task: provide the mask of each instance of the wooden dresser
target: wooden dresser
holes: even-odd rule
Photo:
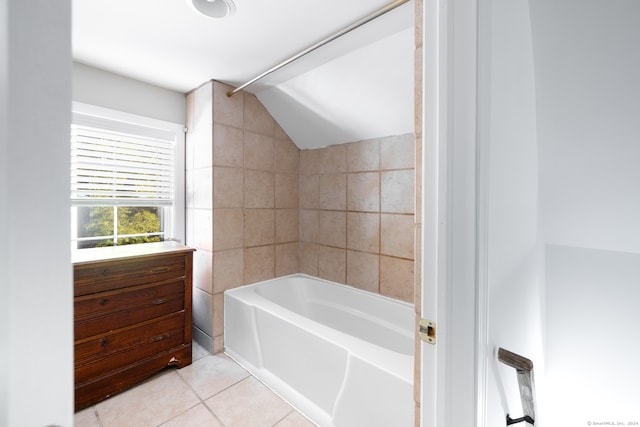
[[[75,411],[80,410],[135,385],[167,366],[183,367],[192,363],[192,270],[193,250],[175,242],[156,243],[78,250],[72,254],[74,273],[75,390]]]

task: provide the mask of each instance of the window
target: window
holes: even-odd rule
[[[184,126],[74,102],[71,129],[71,164],[72,248],[84,248],[154,242],[170,239],[184,241]]]

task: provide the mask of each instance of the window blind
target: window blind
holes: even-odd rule
[[[110,206],[118,205],[135,206],[170,206],[174,203],[175,132],[76,113],[74,112],[71,129],[71,199],[73,205]]]

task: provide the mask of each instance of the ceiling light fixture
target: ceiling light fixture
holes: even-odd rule
[[[233,15],[236,9],[235,5],[232,0],[187,0],[187,2],[195,8],[199,12],[211,18],[224,18]]]

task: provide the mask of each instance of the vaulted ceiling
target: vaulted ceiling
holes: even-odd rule
[[[211,79],[238,86],[300,51],[386,5],[391,0],[325,0],[321,2],[290,0],[267,2],[260,0],[235,0],[236,10],[232,16],[214,20],[199,14],[184,0],[73,0],[73,54],[75,61],[180,92],[186,92]],[[313,148],[364,139],[413,132],[414,2],[410,1],[285,67],[246,89],[257,96],[300,148]]]

